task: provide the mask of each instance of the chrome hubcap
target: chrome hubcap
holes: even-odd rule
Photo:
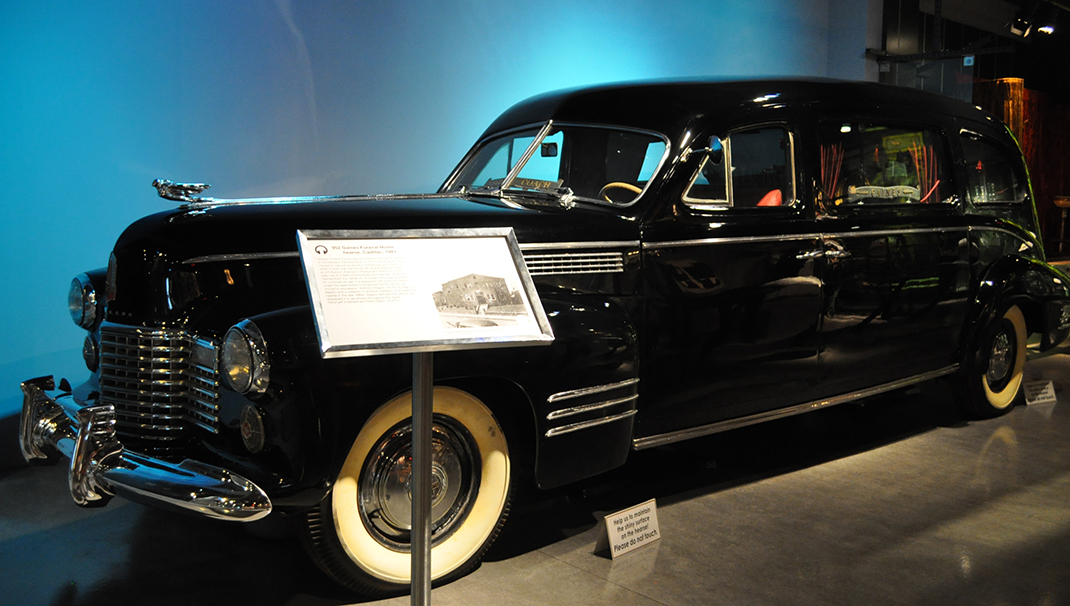
[[[1008,377],[1015,356],[1014,347],[1008,333],[1004,330],[999,333],[993,341],[986,376],[990,386],[993,388]]]
[[[411,424],[406,423],[391,430],[379,441],[364,468],[359,481],[359,510],[365,526],[376,540],[385,546],[398,551],[408,551],[410,544],[413,481],[412,460]],[[432,484],[431,489],[432,511],[432,545],[446,538],[467,515],[478,488],[479,466],[473,441],[467,431],[444,418],[436,415],[432,433]]]

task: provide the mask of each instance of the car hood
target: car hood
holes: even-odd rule
[[[519,208],[494,198],[417,197],[407,198],[391,197],[387,199],[368,198],[290,199],[226,203],[202,208],[187,208],[151,215],[137,221],[125,230],[115,246],[116,254],[133,253],[165,257],[174,262],[212,255],[297,252],[296,230],[379,230],[494,227],[513,227],[520,242],[555,242],[635,240],[639,232],[633,220],[614,214],[610,208]]]
[[[512,227],[520,243],[630,242],[638,240],[638,222],[615,214],[611,208],[559,207],[521,208],[495,198],[411,197],[379,198],[286,199],[197,205],[147,216],[128,226],[115,245],[114,297],[109,301],[107,315],[109,321],[127,324],[156,325],[166,323],[213,322],[209,315],[218,314],[216,330],[233,322],[226,314],[239,309],[246,315],[308,303],[298,256],[297,230],[386,230]]]

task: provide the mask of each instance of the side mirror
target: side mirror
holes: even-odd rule
[[[716,136],[713,136],[707,149],[708,161],[714,164],[721,164],[724,157],[724,149],[723,144],[720,138]]]
[[[681,160],[686,161],[693,154],[703,154],[707,156],[710,163],[719,164],[723,161],[724,155],[724,147],[721,139],[715,135],[711,139],[708,147],[697,149],[688,149],[683,152]]]

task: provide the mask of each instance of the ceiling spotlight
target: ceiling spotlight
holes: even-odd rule
[[[1048,7],[1047,18],[1040,21],[1039,24],[1038,31],[1049,35],[1054,34],[1059,10],[1058,6],[1052,5]]]
[[[1014,19],[1009,25],[1010,33],[1017,36],[1027,37],[1031,32],[1035,23],[1038,12],[1043,3],[1038,0],[1026,0],[1023,2],[1019,2],[1020,8],[1015,15]]]
[[[1029,36],[1031,24],[1028,19],[1021,17],[1016,17],[1010,25],[1010,32],[1015,35],[1020,36]]]

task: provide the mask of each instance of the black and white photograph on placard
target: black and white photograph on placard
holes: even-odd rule
[[[529,321],[530,317],[518,288],[512,287],[505,278],[474,273],[450,280],[442,284],[442,289],[433,293],[432,297],[438,310],[443,327],[449,329],[464,329],[484,327],[516,325],[522,321]]]

